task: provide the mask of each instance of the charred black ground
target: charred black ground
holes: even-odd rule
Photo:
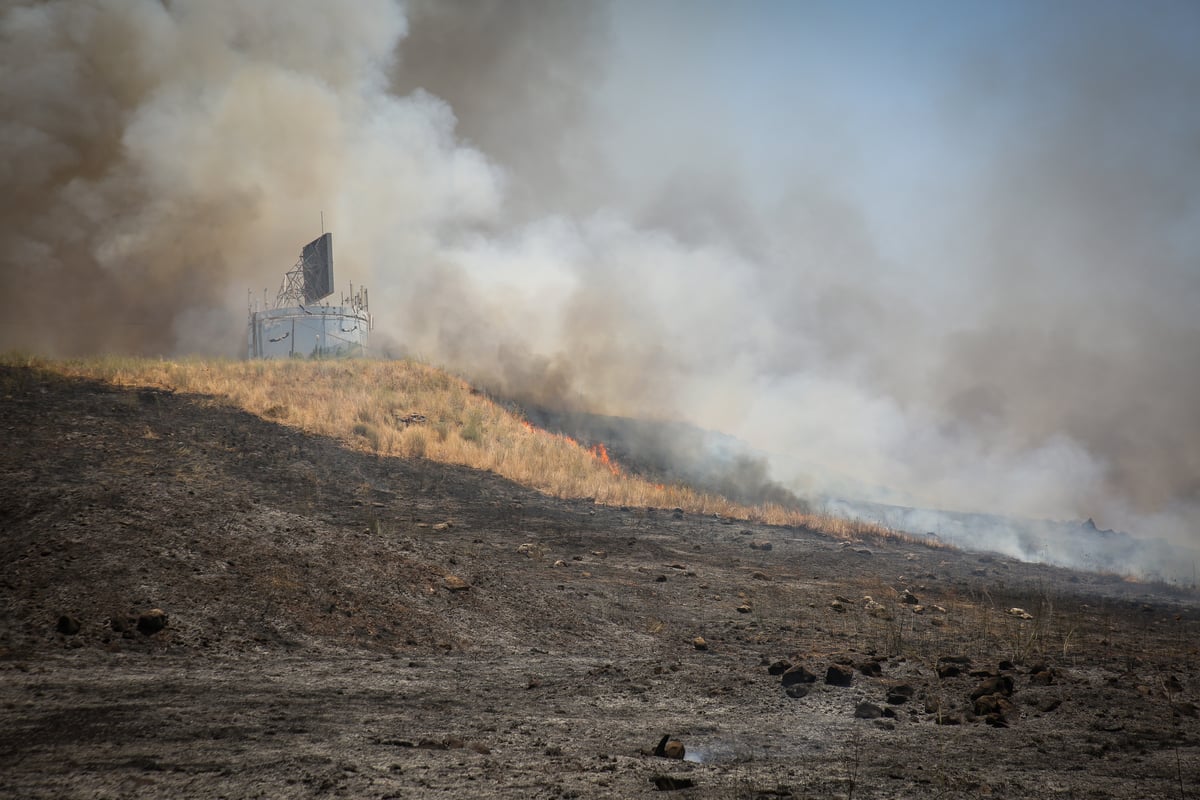
[[[490,475],[421,461],[374,457],[251,416],[211,398],[125,390],[30,369],[3,368],[0,380],[5,435],[0,496],[0,703],[0,797],[632,797],[668,792],[684,797],[1191,797],[1200,787],[1199,609],[1194,593],[894,540],[843,542],[809,532],[645,509],[555,501]],[[653,755],[664,734],[683,742],[689,761]],[[152,608],[165,612],[165,628],[150,622]]]

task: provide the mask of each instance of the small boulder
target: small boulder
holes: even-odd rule
[[[848,666],[840,664],[833,664],[828,667],[825,678],[825,682],[830,685],[843,687],[850,686],[853,681],[853,670]]]
[[[882,677],[882,668],[880,662],[875,660],[870,660],[860,663],[858,666],[859,671],[864,675],[870,677]]]
[[[748,614],[752,612],[752,607],[748,603],[744,603],[736,608],[737,612],[744,614]]]
[[[750,548],[753,549],[763,551],[769,551],[773,549],[773,545],[770,541],[762,540],[752,540],[749,544]]]
[[[937,666],[937,674],[939,678],[946,679],[956,677],[960,675],[962,671],[960,665],[951,663],[939,663]]]
[[[708,649],[708,644],[702,636],[697,636],[692,640],[692,644],[695,650],[704,651]]]
[[[781,676],[781,683],[786,688],[794,685],[803,684],[810,684],[816,682],[817,676],[802,665],[796,665],[783,672]]]
[[[768,673],[771,675],[781,675],[786,672],[792,667],[791,663],[785,660],[778,660],[771,663],[768,668]]]
[[[985,695],[975,699],[974,704],[974,713],[978,716],[986,717],[993,715],[998,715],[1003,716],[1015,709],[1013,705],[1007,698],[999,694],[992,694],[990,695]]]
[[[883,711],[881,707],[875,704],[868,702],[860,702],[855,709],[854,717],[861,719],[876,719],[882,717]]]
[[[1061,704],[1061,699],[1056,697],[1046,697],[1038,701],[1037,708],[1040,712],[1047,713],[1055,711]]]
[[[800,699],[808,695],[811,690],[809,685],[801,683],[785,687],[785,694],[789,697],[795,699]]]
[[[910,590],[906,589],[901,592],[899,599],[901,603],[912,605],[918,605],[919,601],[916,595],[914,595]]]
[[[685,747],[679,740],[670,738],[669,734],[663,735],[655,749],[654,754],[659,757],[681,760],[685,757]]]
[[[57,632],[67,636],[75,636],[81,631],[81,624],[80,620],[73,616],[67,615],[63,615],[58,618],[56,625]]]
[[[899,705],[905,703],[912,698],[915,692],[914,687],[909,684],[899,684],[888,689],[886,700],[888,704],[895,705]]]
[[[1009,609],[1006,613],[1009,615],[1022,620],[1032,620],[1033,616],[1023,609],[1014,607]]]
[[[453,575],[446,575],[443,580],[443,585],[449,592],[463,592],[469,590],[471,587],[469,583],[460,577]]]
[[[1012,677],[1007,675],[995,676],[984,679],[971,693],[971,699],[975,700],[983,696],[996,694],[1005,697],[1011,696],[1014,690],[1014,682]]]
[[[168,625],[168,615],[161,609],[156,608],[145,611],[138,616],[136,626],[138,631],[144,635],[152,635],[161,631]]]

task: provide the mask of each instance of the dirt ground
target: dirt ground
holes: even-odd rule
[[[1200,796],[1200,601],[1194,593],[891,539],[846,543],[807,531],[654,510],[550,499],[487,474],[425,462],[374,457],[256,418],[207,398],[117,388],[9,366],[0,371],[0,471],[0,798],[228,797],[741,798],[1179,798]],[[684,743],[684,761],[653,754],[666,733]]]

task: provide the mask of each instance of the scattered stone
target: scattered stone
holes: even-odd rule
[[[682,760],[685,754],[685,749],[683,744],[679,740],[671,738],[669,734],[664,734],[653,751],[653,755],[657,757],[677,759]]]
[[[433,526],[433,530],[438,531],[443,531],[451,529],[455,525],[450,521],[446,521],[444,522],[438,523]]]
[[[752,612],[752,608],[749,604],[745,604],[745,603],[737,607],[737,612],[740,613],[747,614]]]
[[[836,599],[830,602],[829,607],[833,610],[840,613],[845,613],[846,609],[844,604],[840,601]]]
[[[708,650],[708,644],[702,636],[697,636],[692,640],[693,648],[699,651],[704,651]]]
[[[455,592],[461,592],[469,590],[471,587],[469,583],[460,577],[453,575],[446,575],[443,580],[443,585],[448,591]]]
[[[858,703],[853,716],[860,719],[876,719],[882,717],[883,711],[881,707],[875,704],[866,701]]]
[[[692,788],[696,785],[692,779],[665,775],[657,775],[650,779],[657,791],[672,791]]]
[[[800,699],[806,696],[810,693],[810,686],[806,684],[801,683],[785,687],[785,694],[789,697],[795,699]]]
[[[756,571],[752,573],[751,578],[755,580],[766,581],[770,581],[772,580],[770,576],[760,571]]]
[[[1013,704],[1002,695],[998,693],[994,694],[984,695],[974,699],[974,713],[978,716],[986,717],[992,715],[998,715],[1003,716],[1014,709]]]
[[[57,632],[67,636],[75,636],[81,631],[81,621],[74,617],[69,615],[63,615],[58,618],[56,625]]]
[[[156,608],[144,612],[138,616],[136,626],[138,631],[145,635],[152,635],[164,629],[168,623],[168,616],[163,610]]]
[[[830,685],[843,687],[850,686],[853,681],[853,671],[849,666],[838,664],[833,664],[828,667],[825,678],[825,682]]]
[[[785,688],[800,684],[808,684],[815,683],[817,676],[802,665],[795,665],[782,673],[781,678],[781,683]]]
[[[655,577],[655,582],[667,582],[667,575],[660,574]]]
[[[890,719],[877,719],[872,722],[878,728],[889,731],[895,730],[895,722]]]
[[[1048,669],[1044,669],[1031,675],[1029,680],[1032,685],[1045,686],[1052,685],[1055,677],[1053,671]]]
[[[1007,675],[1001,675],[988,678],[982,681],[971,693],[971,699],[975,700],[983,696],[996,694],[1005,697],[1011,696],[1014,690],[1014,682],[1012,677]]]
[[[940,664],[937,667],[937,674],[939,678],[945,679],[959,676],[962,672],[960,665],[952,663]]]
[[[1047,713],[1055,711],[1061,704],[1061,699],[1056,697],[1047,697],[1040,700],[1037,705],[1037,708],[1040,712]]]
[[[680,508],[675,508],[672,512],[673,518],[677,520],[682,520],[684,517],[684,511]]]
[[[1033,616],[1023,609],[1014,607],[1008,610],[1007,614],[1022,620],[1032,620]]]
[[[781,675],[786,672],[792,667],[791,663],[785,660],[778,660],[769,664],[768,671],[769,675]]]
[[[563,559],[559,559],[554,562],[553,566],[557,568],[565,567],[566,563]]]
[[[536,544],[529,542],[518,545],[517,552],[532,558],[539,551]],[[575,557],[575,560],[581,560],[581,557]]]
[[[773,546],[771,542],[764,540],[752,540],[749,544],[750,548],[753,549],[763,551],[769,551],[773,549]]]
[[[875,660],[870,660],[860,663],[858,666],[859,671],[864,675],[870,677],[882,677],[882,668],[880,662]]]
[[[900,593],[899,599],[901,603],[912,605],[920,604],[918,598],[910,590],[906,589]]]
[[[886,700],[887,704],[898,705],[905,703],[912,698],[915,692],[914,687],[909,684],[899,684],[888,689]]]
[[[958,725],[962,724],[962,720],[960,716],[955,714],[939,714],[935,720],[936,724],[941,725]]]
[[[917,604],[919,605],[913,605],[911,609],[914,614],[924,614],[925,610],[925,606]]]
[[[998,666],[999,671],[1013,671],[1016,669],[1016,665],[1012,661],[1008,660],[1004,660],[999,663]]]

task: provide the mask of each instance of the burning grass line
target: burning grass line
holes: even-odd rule
[[[897,538],[917,545],[930,543],[874,524],[770,504],[750,507],[685,486],[656,483],[626,473],[600,442],[587,449],[573,439],[538,428],[476,390],[465,381],[426,364],[412,361],[237,361],[217,359],[164,360],[115,356],[57,361],[11,353],[0,356],[0,365],[26,368],[69,378],[89,378],[128,388],[154,388],[217,398],[278,424],[337,439],[354,449],[386,456],[426,459],[489,471],[549,495],[562,498],[592,498],[605,505],[684,509],[687,513],[806,528],[840,539]]]

